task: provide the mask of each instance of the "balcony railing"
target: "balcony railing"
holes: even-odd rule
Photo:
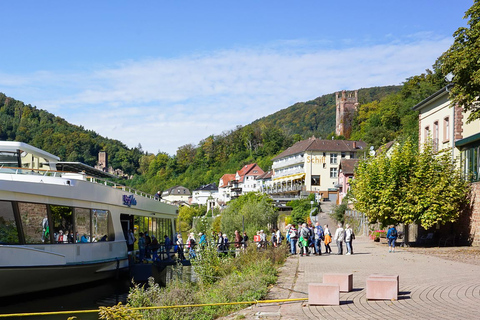
[[[304,157],[302,156],[298,157],[291,158],[287,160],[283,160],[275,161],[272,166],[273,169],[275,169],[290,166],[296,164],[304,163]]]

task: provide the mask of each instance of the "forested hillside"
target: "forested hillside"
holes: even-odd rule
[[[418,113],[411,108],[446,85],[446,81],[444,76],[440,70],[432,71],[428,70],[423,74],[411,77],[405,82],[398,93],[393,93],[379,100],[361,104],[355,116],[351,140],[362,140],[373,146],[378,147],[390,141],[401,138],[412,138],[416,143],[418,140]]]
[[[92,166],[96,165],[98,152],[103,150],[108,152],[110,164],[115,168],[119,168],[128,174],[135,174],[139,161],[143,154],[140,148],[130,149],[119,141],[105,138],[90,130],[86,130],[81,126],[77,126],[69,123],[63,119],[48,112],[8,97],[0,92],[0,140],[18,141],[27,143],[58,156],[64,161],[79,161]]]
[[[304,137],[313,136],[327,138],[335,131],[335,108],[336,104],[335,97],[335,93],[331,93],[307,102],[300,102],[266,117],[256,120],[253,124],[264,125],[268,127],[275,126],[281,129],[290,135],[298,134]],[[400,91],[401,86],[385,86],[383,87],[362,88],[358,90],[358,99],[360,104],[381,100],[386,96]]]

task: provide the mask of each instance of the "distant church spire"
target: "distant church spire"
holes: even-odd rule
[[[336,135],[339,136],[341,135],[348,139],[349,139],[351,134],[352,128],[352,124],[354,113],[358,106],[358,90],[348,92],[343,90],[340,97],[339,92],[336,92]]]

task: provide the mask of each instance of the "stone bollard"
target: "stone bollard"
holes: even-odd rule
[[[323,283],[335,283],[339,284],[340,288],[340,292],[348,292],[352,291],[353,287],[353,274],[345,273],[325,273],[323,276]]]
[[[398,275],[394,276],[386,275],[378,275],[370,275],[366,280],[366,300],[398,300],[399,284],[399,279]]]
[[[309,305],[340,305],[340,286],[336,283],[309,283],[308,288],[308,301]]]

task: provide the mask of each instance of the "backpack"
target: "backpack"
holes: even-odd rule
[[[397,231],[394,227],[393,229],[390,234],[390,235],[392,238],[396,238],[397,236]]]
[[[324,240],[324,231],[322,227],[320,226],[317,227],[319,228],[315,227],[316,230],[315,235],[315,239],[319,239]]]
[[[292,229],[290,232],[290,238],[298,237],[297,236],[297,234],[295,229]]]
[[[305,239],[308,240],[310,235],[310,232],[308,228],[302,228],[300,232],[301,236]]]

